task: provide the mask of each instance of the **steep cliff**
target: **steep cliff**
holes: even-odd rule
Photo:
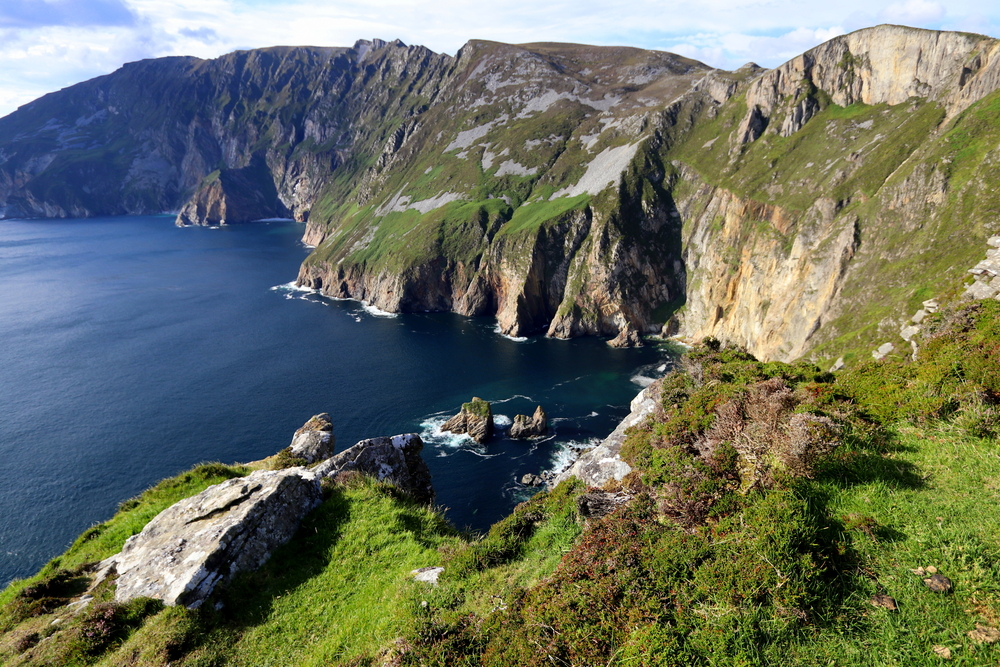
[[[118,72],[42,98],[0,121],[0,215],[65,216],[179,210],[178,224],[228,224],[287,214],[307,223],[303,240],[316,248],[299,271],[298,283],[332,296],[361,299],[387,311],[448,310],[467,315],[493,315],[505,335],[605,335],[626,346],[665,325],[691,340],[710,335],[744,346],[759,357],[789,360],[806,354],[829,360],[885,341],[924,299],[961,290],[960,280],[998,230],[997,148],[1000,138],[1000,42],[983,36],[881,26],[838,37],[768,72],[752,64],[729,73],[672,54],[615,47],[470,41],[454,58],[396,42],[358,42],[353,48],[277,48],[231,54],[209,62],[182,57],[132,63]]]
[[[897,338],[901,323],[927,298],[958,291],[964,275],[983,255],[986,240],[1000,228],[1000,199],[992,186],[997,177],[1000,51],[996,40],[978,36],[881,26],[834,39],[755,79],[747,88],[723,104],[688,104],[694,120],[661,155],[673,169],[670,191],[682,216],[686,304],[679,316],[681,334],[695,340],[710,335],[738,344],[763,358],[789,360],[808,354],[824,361],[869,350],[888,336]]]

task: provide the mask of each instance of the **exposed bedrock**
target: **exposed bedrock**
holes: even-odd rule
[[[267,561],[274,549],[292,539],[305,515],[323,501],[322,479],[347,473],[364,474],[393,484],[423,504],[434,500],[430,471],[420,455],[424,443],[414,433],[364,440],[333,456],[333,427],[326,413],[315,416],[296,432],[291,448],[295,454],[312,459],[321,456],[325,459],[310,468],[294,467],[278,470],[261,470],[211,486],[195,496],[177,502],[153,518],[140,533],[128,539],[121,552],[101,562],[98,581],[117,573],[115,599],[122,603],[142,596],[161,600],[166,604],[197,608],[206,601],[217,585],[226,583],[237,573],[256,569]]]

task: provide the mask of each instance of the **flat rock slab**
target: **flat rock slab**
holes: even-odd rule
[[[118,574],[116,601],[125,602],[143,596],[159,599],[168,605],[183,605],[193,609],[199,607],[218,584],[239,572],[253,570],[265,563],[274,549],[288,541],[293,536],[305,514],[320,504],[322,497],[318,476],[301,467],[275,471],[257,471],[245,477],[225,481],[171,506],[151,520],[140,533],[128,539],[120,553],[104,562],[114,566]]]

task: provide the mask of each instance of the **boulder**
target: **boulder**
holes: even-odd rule
[[[334,477],[341,473],[355,471],[372,476],[382,481],[389,481],[412,496],[419,502],[429,503],[435,498],[429,469],[420,454],[424,444],[417,434],[403,434],[394,436],[363,440],[311,469],[317,476]]]
[[[478,443],[482,444],[493,434],[494,428],[493,416],[490,403],[478,397],[473,397],[472,401],[463,404],[460,413],[446,422],[442,426],[442,430],[460,434],[468,434]]]
[[[534,487],[544,485],[544,480],[540,476],[530,473],[523,475],[520,481],[522,485]]]
[[[333,430],[333,425],[328,413],[322,413],[312,417],[300,428],[294,433],[289,450],[292,456],[306,460],[310,464],[327,459],[334,455],[336,439]]]
[[[121,552],[102,563],[108,571],[112,566],[118,575],[115,599],[121,603],[140,597],[156,598],[168,605],[183,605],[193,609],[199,607],[219,583],[227,580],[239,572],[254,570],[265,562],[275,548],[285,543],[293,536],[305,514],[320,504],[322,497],[318,476],[301,467],[276,471],[257,471],[245,477],[232,479],[213,486],[164,510],[149,522],[140,533],[128,539]]]
[[[509,437],[516,439],[524,439],[543,435],[547,430],[547,415],[539,404],[536,409],[532,417],[520,414],[516,415],[509,430]]]

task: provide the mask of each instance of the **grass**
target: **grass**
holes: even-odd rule
[[[597,490],[573,480],[533,496],[478,539],[460,535],[434,510],[418,505],[393,487],[357,475],[327,486],[327,501],[307,516],[296,536],[256,572],[242,574],[196,612],[142,600],[114,606],[107,585],[86,613],[53,626],[54,602],[79,594],[78,573],[64,569],[112,551],[156,507],[215,478],[244,472],[212,464],[167,481],[126,505],[105,530],[80,540],[38,578],[5,591],[0,655],[12,665],[418,665],[857,665],[879,667],[939,664],[946,648],[956,665],[994,665],[1000,657],[1000,644],[977,641],[976,628],[1000,626],[1000,522],[990,510],[1000,498],[1000,464],[995,439],[1000,432],[1000,383],[995,372],[1000,348],[1000,304],[990,301],[940,311],[929,321],[919,360],[873,362],[835,376],[807,363],[760,362],[751,355],[711,340],[687,352],[680,369],[664,378],[660,407],[650,420],[630,430],[622,452],[634,472]],[[444,565],[437,587],[411,581],[410,570]],[[952,580],[953,590],[943,594],[926,587],[927,567]],[[603,517],[589,514],[594,502],[617,495],[623,501]],[[893,597],[896,611],[872,604],[878,595]],[[91,552],[85,546],[104,537],[109,543]]]
[[[360,476],[330,490],[328,500],[307,516],[292,542],[278,549],[260,570],[242,575],[201,609],[165,608],[141,600],[131,607],[102,602],[97,611],[119,616],[104,644],[91,651],[83,640],[95,620],[86,613],[53,627],[50,622],[62,609],[7,624],[0,640],[0,655],[8,664],[187,665],[229,664],[259,667],[266,665],[338,665],[360,653],[376,651],[404,632],[410,611],[405,601],[428,586],[412,581],[410,570],[440,564],[443,550],[454,549],[463,541],[435,510],[417,504],[391,486]],[[139,505],[124,510],[115,518],[128,517],[135,526],[155,507],[178,493],[190,494],[199,488],[197,470],[163,482],[139,498]],[[58,562],[61,567],[117,550],[120,545],[83,554],[76,543]],[[24,652],[15,651],[19,642],[42,629],[47,640]],[[11,611],[11,601],[27,582],[11,586],[4,594],[5,612]],[[111,600],[105,591],[98,600]]]

